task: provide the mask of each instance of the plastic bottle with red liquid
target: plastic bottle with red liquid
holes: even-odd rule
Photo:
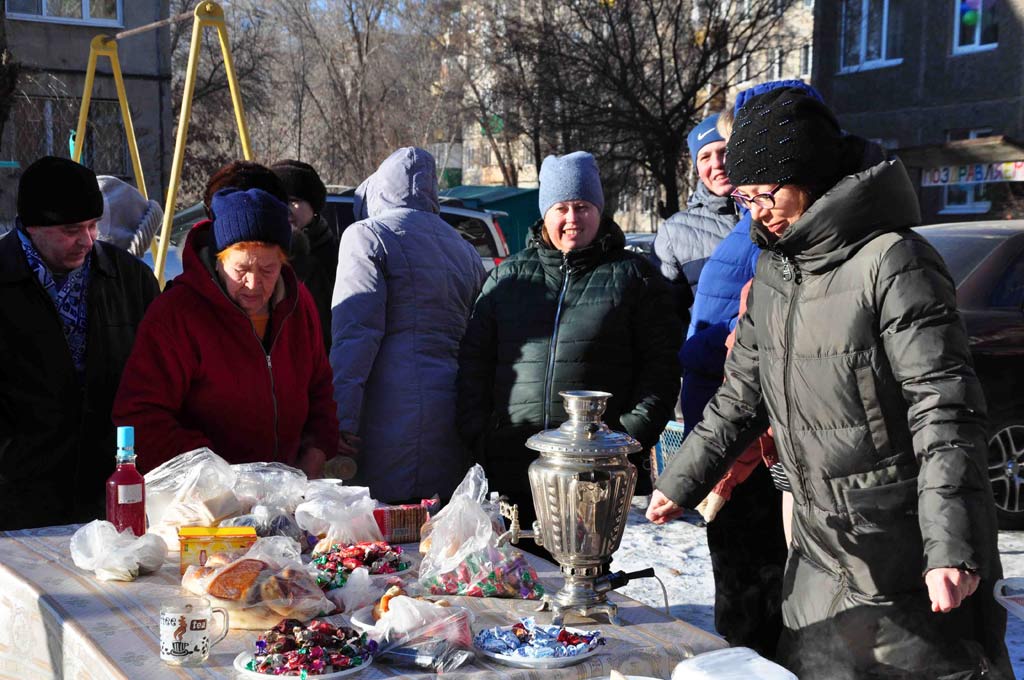
[[[119,532],[129,527],[136,536],[142,536],[146,530],[145,497],[145,485],[144,478],[135,467],[134,436],[134,428],[130,426],[117,427],[116,470],[107,481],[106,490],[106,510],[107,520],[113,524]]]

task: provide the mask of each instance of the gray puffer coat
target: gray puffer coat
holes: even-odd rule
[[[744,448],[770,424],[794,494],[793,539],[783,590],[784,637],[780,645],[781,660],[801,678],[1012,678],[1004,642],[1006,617],[992,597],[993,581],[1001,576],[993,500],[987,477],[984,398],[972,366],[965,330],[956,307],[954,286],[939,254],[910,228],[920,220],[916,196],[902,164],[886,161],[840,180],[759,258],[747,314],[740,322],[736,345],[726,365],[726,381],[656,486],[681,506],[696,506]],[[975,569],[983,579],[977,591],[949,614],[933,614],[922,574],[937,566]],[[763,226],[755,223],[751,234],[765,249],[771,244]]]
[[[384,501],[400,501],[437,495],[447,499],[468,468],[469,460],[454,427],[459,344],[485,275],[478,253],[440,217],[434,159],[422,149],[406,148],[393,153],[356,191],[354,211],[358,220],[345,230],[341,240],[333,301],[331,361],[340,428],[363,438],[356,481],[369,487],[374,498]]]
[[[715,249],[736,225],[740,217],[731,197],[714,195],[701,181],[687,202],[687,208],[671,216],[660,228],[654,242],[654,251],[660,262],[660,269],[663,276],[675,285],[689,285],[691,290],[687,296],[692,303],[701,270]]]

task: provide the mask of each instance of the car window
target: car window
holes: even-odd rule
[[[936,249],[944,260],[956,286],[959,287],[962,282],[988,255],[994,251],[1002,239],[998,236],[974,235],[936,235],[924,234],[927,239]]]
[[[442,211],[441,217],[457,230],[469,244],[474,247],[480,256],[489,258],[498,257],[497,247],[489,229],[482,220]]]
[[[1009,265],[998,283],[993,290],[990,302],[991,307],[1004,307],[1019,308],[1024,302],[1024,254],[1021,254]]]
[[[325,205],[322,214],[332,232],[338,237],[348,226],[354,222],[353,201],[328,201]]]

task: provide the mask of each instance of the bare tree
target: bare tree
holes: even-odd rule
[[[533,10],[507,19],[506,54],[494,64],[505,99],[504,117],[532,139],[537,161],[546,150],[562,153],[578,148],[589,148],[600,156],[602,171],[613,196],[645,173],[654,178],[665,193],[666,213],[679,210],[682,179],[687,174],[685,135],[694,124],[724,103],[724,93],[738,82],[743,56],[786,48],[786,37],[781,30],[782,16],[792,0],[604,0],[597,2],[552,3],[542,0]]]

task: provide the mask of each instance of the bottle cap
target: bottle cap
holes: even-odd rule
[[[119,426],[117,429],[117,449],[129,449],[134,451],[134,428],[131,426]]]

